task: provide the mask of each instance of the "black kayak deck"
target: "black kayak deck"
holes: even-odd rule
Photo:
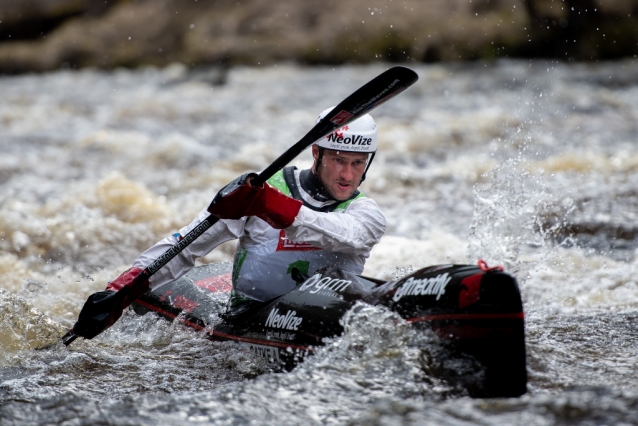
[[[526,392],[527,375],[526,370],[523,308],[516,279],[498,268],[490,269],[483,265],[438,265],[422,269],[396,281],[385,282],[360,276],[335,268],[327,268],[316,273],[288,293],[270,301],[258,304],[239,316],[231,318],[225,317],[226,305],[231,288],[231,263],[199,266],[181,278],[139,298],[133,306],[139,314],[151,310],[171,320],[175,319],[206,334],[212,340],[238,342],[252,352],[285,369],[291,369],[326,338],[340,335],[344,330],[339,320],[359,301],[375,305],[383,305],[397,313],[414,327],[432,330],[445,340],[451,351],[472,357],[485,369],[481,382],[468,384],[467,388],[472,396],[518,396]]]

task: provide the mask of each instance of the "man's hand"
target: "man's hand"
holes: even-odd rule
[[[123,273],[114,280],[108,283],[106,290],[111,290],[118,291],[125,287],[130,286],[135,278],[142,273],[142,269],[133,267]],[[144,286],[137,292],[138,294],[132,295],[136,298],[140,296],[149,289],[148,279]]]
[[[208,212],[222,219],[239,219],[245,216],[256,216],[270,224],[274,229],[283,229],[291,226],[302,205],[301,201],[288,197],[267,183],[260,187],[252,186],[249,181],[257,175],[252,173],[242,175],[223,188],[215,197],[208,208]]]

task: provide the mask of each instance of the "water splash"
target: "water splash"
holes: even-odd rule
[[[35,308],[22,298],[0,287],[0,344],[2,350],[0,354],[0,365],[4,366],[11,363],[21,352],[44,347],[55,343],[64,332],[64,327],[51,319]]]
[[[468,249],[468,259],[483,259],[492,264],[504,264],[508,270],[517,270],[523,261],[522,256],[547,245],[546,240],[548,232],[541,220],[541,216],[551,203],[552,197],[545,185],[542,174],[532,173],[520,159],[509,159],[495,167],[486,183],[475,185],[475,198],[474,213],[469,233],[470,243]]]

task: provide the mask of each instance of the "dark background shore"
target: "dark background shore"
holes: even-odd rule
[[[9,74],[47,71],[62,68],[98,67],[104,69],[150,65],[163,66],[177,61],[193,67],[207,65],[265,65],[284,62],[311,64],[367,63],[376,61],[397,62],[447,62],[501,58],[551,58],[564,61],[595,61],[635,57],[638,51],[638,0],[277,0],[0,0],[0,73]]]

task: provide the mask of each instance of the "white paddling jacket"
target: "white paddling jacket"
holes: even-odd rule
[[[150,278],[151,289],[155,289],[182,276],[194,266],[196,259],[204,256],[222,243],[234,239],[239,239],[233,267],[233,303],[249,300],[265,301],[289,292],[297,285],[291,274],[293,267],[306,275],[326,266],[336,266],[357,274],[361,274],[372,247],[379,242],[386,228],[386,221],[376,202],[357,191],[350,200],[342,202],[326,199],[301,182],[300,178],[309,181],[316,178],[307,170],[300,171],[293,167],[288,167],[273,176],[267,182],[283,193],[302,201],[303,205],[292,225],[284,230],[274,229],[258,217],[245,217],[238,220],[220,220]],[[134,263],[134,267],[145,268],[209,215],[206,208],[187,226],[178,233],[165,238],[139,256]]]

